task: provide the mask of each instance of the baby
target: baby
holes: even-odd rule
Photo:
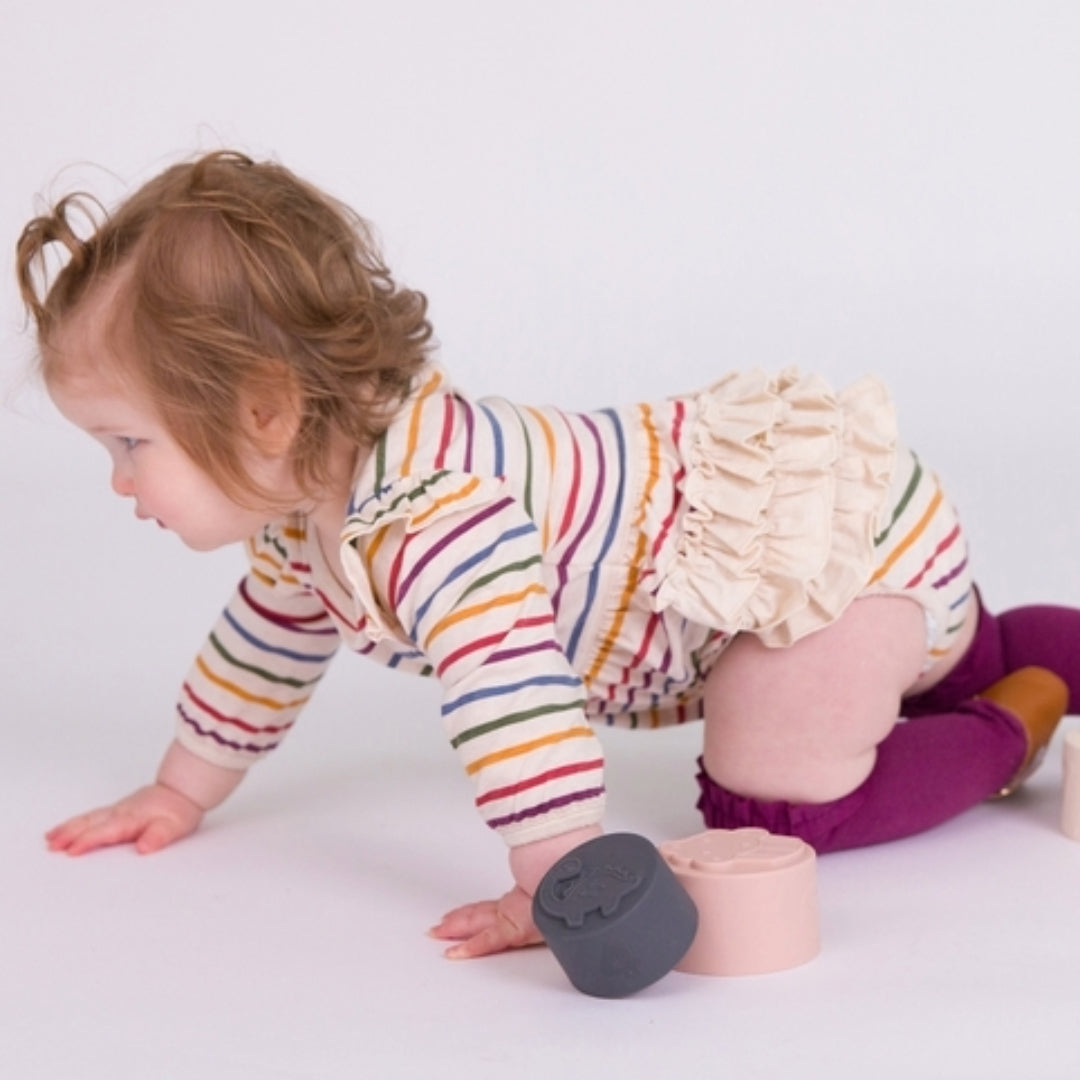
[[[965,536],[933,472],[900,441],[888,393],[871,378],[838,392],[814,375],[730,373],[702,391],[650,404],[580,413],[468,397],[432,359],[425,298],[394,281],[361,218],[279,165],[219,151],[165,170],[82,237],[71,223],[89,204],[72,195],[26,226],[18,245],[19,285],[38,332],[41,374],[58,409],[109,451],[114,491],[197,551],[243,542],[251,565],[209,635],[178,695],[175,736],[151,785],[51,830],[49,846],[75,855],[122,842],[151,853],[191,833],[291,728],[339,646],[441,682],[443,723],[475,788],[477,810],[508,844],[512,885],[502,898],[459,907],[434,927],[453,957],[472,957],[538,941],[529,900],[548,867],[601,829],[605,787],[596,723],[648,726],[704,719],[699,804],[708,827],[760,826],[804,839],[821,852],[886,841],[928,828],[1023,780],[1080,688],[1080,611],[1032,606],[992,616],[969,578]],[[67,254],[62,270],[48,278],[54,244]]]

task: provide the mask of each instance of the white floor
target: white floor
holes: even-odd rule
[[[503,888],[502,852],[474,821],[461,777],[432,724],[430,687],[355,663],[339,664],[289,746],[264,765],[197,838],[146,860],[122,849],[74,860],[46,853],[38,835],[56,819],[143,782],[168,723],[135,719],[159,692],[131,677],[111,720],[108,705],[129,661],[89,647],[94,664],[49,665],[35,642],[14,639],[4,658],[7,709],[34,722],[7,735],[2,767],[0,935],[0,1051],[4,1075],[26,1080],[332,1080],[356,1077],[658,1075],[676,1069],[730,1077],[1074,1077],[1080,1060],[1076,1036],[1080,958],[1080,847],[1058,833],[1059,749],[1029,788],[1011,802],[987,805],[933,834],[880,849],[829,857],[818,863],[824,951],[801,969],[767,976],[729,979],[672,974],[637,996],[619,1001],[592,1000],[574,991],[545,949],[474,962],[447,962],[424,931],[445,908]],[[691,781],[696,731],[608,733],[613,827],[638,830],[657,841],[698,831]],[[401,721],[375,741],[355,716],[358,703]],[[150,674],[161,665],[150,649],[138,653]]]

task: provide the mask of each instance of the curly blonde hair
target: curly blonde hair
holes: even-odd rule
[[[112,336],[123,335],[123,346],[110,350],[121,376],[145,392],[184,451],[233,498],[265,500],[274,494],[261,490],[243,467],[241,401],[252,397],[272,400],[287,390],[299,411],[291,459],[300,489],[313,494],[329,483],[331,435],[342,434],[361,448],[377,440],[426,359],[432,333],[424,294],[397,286],[382,260],[367,223],[355,213],[276,163],[255,161],[234,151],[218,151],[170,168],[145,184],[109,215],[87,194],[70,194],[25,227],[17,246],[17,273],[22,297],[37,329],[41,372],[47,384],[73,374],[63,356],[48,347],[59,327],[108,281],[123,279],[109,316]],[[50,283],[47,264],[54,243],[66,248],[67,262]],[[75,229],[79,214],[96,225],[84,240]]]

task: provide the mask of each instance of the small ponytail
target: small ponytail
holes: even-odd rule
[[[16,273],[21,296],[28,312],[36,324],[39,340],[44,342],[58,319],[68,312],[85,291],[87,284],[96,276],[95,269],[100,257],[99,245],[95,241],[99,224],[107,215],[101,202],[86,193],[72,193],[59,201],[49,214],[33,218],[22,231],[16,247]],[[49,268],[55,244],[64,249],[59,255],[66,260],[51,282]],[[80,217],[89,225],[91,239],[82,239],[75,225]]]

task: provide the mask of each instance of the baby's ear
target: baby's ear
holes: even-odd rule
[[[300,425],[301,415],[301,398],[294,378],[284,364],[274,364],[265,377],[243,394],[241,400],[241,422],[245,433],[259,452],[271,457],[282,457],[290,452]]]

